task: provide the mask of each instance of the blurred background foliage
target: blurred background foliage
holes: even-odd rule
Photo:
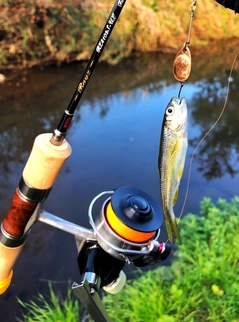
[[[106,0],[59,0],[2,0],[0,4],[0,69],[28,68],[37,65],[58,64],[75,60],[85,60],[89,58],[113,5],[114,1]],[[101,59],[110,63],[117,63],[124,57],[143,52],[156,51],[174,53],[187,40],[192,0],[182,1],[130,0],[125,6],[103,54]],[[197,4],[191,37],[191,45],[199,50],[213,50],[212,41],[238,38],[239,17],[231,11],[219,5],[213,0],[202,0]]]

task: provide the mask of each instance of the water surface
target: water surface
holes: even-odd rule
[[[159,202],[159,185],[157,163],[161,127],[164,111],[172,96],[178,96],[179,84],[173,79],[172,66],[174,56],[155,53],[127,60],[116,66],[99,65],[96,70],[84,94],[66,138],[72,147],[73,153],[63,168],[44,207],[49,212],[83,226],[89,227],[87,212],[90,201],[100,192],[117,188],[125,185],[144,190]],[[38,69],[21,73],[1,86],[0,91],[0,176],[1,180],[0,193],[1,204],[0,219],[2,220],[9,208],[12,196],[19,181],[35,137],[44,132],[52,132],[69,102],[85,66],[81,64],[73,64],[59,68]],[[24,301],[32,299],[39,293],[48,294],[47,281],[51,280],[56,291],[64,294],[69,280],[78,281],[77,255],[74,237],[38,222],[33,229],[15,266],[12,284],[9,289],[0,299],[1,322],[13,322],[15,316],[20,316],[21,308],[16,302],[16,295]],[[184,214],[191,212],[199,215],[200,201],[204,196],[211,197],[215,202],[219,197],[229,200],[238,193],[238,171],[239,127],[238,90],[239,86],[238,65],[237,63],[231,81],[231,88],[228,102],[224,115],[218,124],[196,151],[192,166],[189,192]],[[189,115],[189,145],[184,175],[181,182],[178,201],[175,207],[175,213],[180,214],[186,190],[190,158],[197,144],[219,116],[224,103],[228,76],[234,53],[230,52],[224,59],[221,55],[207,56],[194,56],[192,73],[188,82],[183,89],[182,94],[187,99]],[[166,236],[163,228],[161,240],[165,240]]]

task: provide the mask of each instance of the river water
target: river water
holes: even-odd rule
[[[80,106],[75,115],[67,137],[73,151],[71,156],[64,166],[44,206],[46,210],[58,216],[83,226],[89,227],[87,212],[90,201],[100,192],[117,188],[125,185],[143,190],[159,202],[159,184],[157,164],[159,141],[164,110],[172,96],[178,96],[179,85],[172,76],[172,68],[174,55],[155,53],[125,60],[116,66],[98,65],[83,96]],[[0,218],[2,220],[9,208],[15,188],[18,184],[35,137],[44,132],[52,132],[57,125],[63,112],[67,106],[84,69],[85,65],[75,63],[67,66],[44,68],[19,73],[0,86],[0,175],[1,179],[0,194],[1,207]],[[14,268],[14,276],[10,288],[0,299],[0,313],[2,322],[12,322],[21,315],[22,308],[17,303],[16,296],[25,301],[31,300],[39,293],[48,294],[48,281],[52,281],[55,291],[65,294],[69,280],[79,282],[79,274],[77,266],[77,253],[73,236],[41,223],[36,223]],[[184,213],[200,214],[200,201],[204,196],[210,197],[215,201],[219,198],[229,199],[238,194],[239,111],[238,107],[239,95],[239,64],[236,62],[230,85],[230,91],[226,108],[221,120],[196,151],[192,164],[189,191]],[[218,47],[213,54],[194,54],[192,49],[193,61],[192,73],[189,80],[182,90],[182,96],[186,96],[188,107],[189,145],[184,175],[181,182],[178,201],[175,207],[175,214],[180,213],[184,198],[187,184],[190,158],[197,144],[219,116],[224,104],[229,71],[237,49],[227,51]],[[164,227],[160,240],[165,241]]]

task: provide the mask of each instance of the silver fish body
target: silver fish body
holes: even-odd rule
[[[188,145],[187,112],[187,106],[185,97],[181,99],[173,97],[169,103],[165,111],[161,135],[158,162],[158,167],[160,179],[160,184],[162,208],[168,237],[171,243],[173,242],[173,233],[181,244],[181,240],[173,208],[177,200],[180,181],[183,173]]]

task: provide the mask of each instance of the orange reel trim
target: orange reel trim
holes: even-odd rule
[[[129,227],[122,222],[116,215],[112,207],[112,206],[111,202],[109,202],[106,209],[106,218],[108,222],[108,223],[116,234],[125,239],[132,242],[146,242],[152,238],[155,234],[155,231],[151,232],[143,232],[137,231]]]

